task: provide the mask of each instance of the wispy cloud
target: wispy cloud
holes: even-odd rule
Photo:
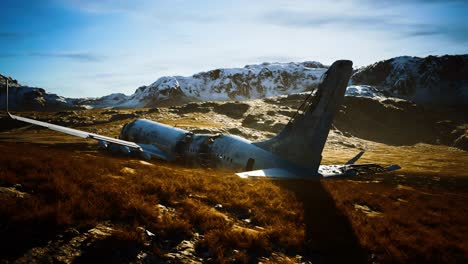
[[[413,37],[437,36],[444,37],[451,40],[458,42],[464,43],[468,43],[468,24],[466,25],[427,25],[421,24],[423,25],[414,25],[405,32],[406,36]]]
[[[462,24],[446,24],[424,23],[416,21],[408,21],[403,17],[395,15],[366,15],[332,14],[328,15],[309,12],[302,12],[286,10],[280,10],[264,14],[261,18],[264,22],[280,26],[291,28],[299,28],[337,27],[345,29],[349,28],[365,30],[382,30],[391,33],[398,34],[403,37],[413,37],[438,36],[447,38],[455,41],[468,42],[468,23]]]
[[[84,52],[68,52],[70,53],[64,52],[31,52],[33,53],[28,53],[27,56],[40,57],[62,58],[70,59],[80,61],[94,62],[101,61],[105,59],[105,56]]]
[[[0,53],[0,58],[23,57],[33,57],[56,58],[60,58],[67,59],[84,62],[97,62],[105,60],[107,57],[102,55],[92,54],[94,53],[80,52],[30,52],[26,53]]]
[[[287,10],[279,10],[264,14],[262,20],[269,23],[287,27],[317,27],[337,25],[343,26],[341,25],[368,27],[382,27],[391,24],[389,19],[387,18],[368,16],[355,16],[343,14],[318,14],[314,12],[302,12]]]
[[[78,9],[84,12],[97,14],[116,13],[121,13],[130,12],[137,9],[140,6],[138,1],[113,0],[102,0],[98,1],[90,0],[66,0],[65,2],[70,6]]]

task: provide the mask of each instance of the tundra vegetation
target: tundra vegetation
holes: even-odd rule
[[[1,119],[0,138],[0,257],[3,261],[86,262],[90,260],[121,262],[167,261],[178,262],[279,262],[286,263],[323,261],[328,263],[357,262],[401,263],[416,262],[462,263],[468,261],[468,210],[466,206],[468,195],[467,152],[448,146],[411,142],[384,143],[388,135],[379,137],[374,134],[366,135],[356,124],[348,130],[346,118],[337,118],[336,127],[331,133],[324,154],[323,163],[343,163],[363,148],[368,150],[361,162],[398,163],[404,168],[394,173],[380,174],[364,173],[354,178],[315,181],[297,181],[243,180],[230,172],[183,163],[167,163],[154,160],[147,162],[130,157],[117,157],[98,150],[93,143],[30,126]],[[93,110],[66,112],[20,113],[27,116],[96,133],[116,136],[124,123],[142,117],[201,132],[230,132],[255,140],[271,136],[275,128],[286,122],[293,108],[282,101],[276,105],[258,101],[249,101],[250,107],[243,105],[235,115],[225,115],[218,103],[201,103],[170,108],[123,110]],[[391,132],[400,137],[402,132],[393,127]],[[426,135],[429,143],[433,135]],[[352,136],[361,133],[362,138]]]

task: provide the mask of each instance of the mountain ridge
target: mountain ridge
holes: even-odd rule
[[[312,91],[317,86],[328,67],[319,62],[313,61],[277,63],[267,63],[247,65],[242,68],[225,68],[196,73],[191,76],[162,76],[149,85],[138,87],[132,95],[126,95],[122,93],[116,93],[96,98],[70,98],[48,93],[42,88],[23,86],[9,76],[11,90],[10,95],[11,107],[16,110],[46,110],[88,108],[123,108],[152,107],[185,103],[192,101],[208,101],[245,100]],[[350,85],[347,90],[347,96],[363,96],[379,99],[390,97],[394,97],[424,104],[443,104],[448,105],[468,103],[468,55],[445,55],[443,56],[429,56],[424,58],[404,56],[383,60],[367,66],[356,69],[351,78]],[[0,107],[4,107],[6,99],[4,89],[0,90]],[[0,85],[5,86],[4,75],[0,80]]]

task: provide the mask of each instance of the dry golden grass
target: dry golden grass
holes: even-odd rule
[[[354,181],[344,180],[328,181],[324,182],[326,189],[335,199],[337,205],[349,218],[360,244],[366,249],[374,254],[374,258],[380,262],[393,263],[435,262],[440,263],[466,263],[468,256],[468,243],[466,235],[468,231],[468,209],[466,205],[468,198],[467,187],[468,179],[464,178],[452,179],[429,182],[426,176],[408,175],[405,180],[399,175],[385,175],[379,180],[382,182],[369,182],[376,179],[363,177]],[[378,214],[369,214],[359,209],[356,205],[366,206]]]
[[[360,176],[355,178],[317,182],[289,182],[247,181],[238,178],[231,173],[156,162],[151,166],[125,158],[112,157],[104,153],[98,153],[88,144],[56,144],[60,142],[81,142],[81,140],[45,130],[25,129],[18,133],[1,133],[4,139],[46,143],[45,145],[0,143],[0,187],[20,183],[24,191],[33,195],[26,199],[0,198],[0,244],[0,257],[14,258],[33,246],[42,245],[67,228],[74,227],[83,230],[102,222],[111,222],[122,231],[112,243],[142,247],[142,242],[135,228],[140,225],[156,234],[158,239],[152,251],[161,255],[167,251],[167,239],[172,247],[183,239],[188,239],[196,232],[205,236],[197,245],[197,254],[210,257],[217,262],[232,260],[243,262],[259,261],[263,255],[275,262],[274,252],[285,254],[291,259],[298,253],[314,261],[327,263],[360,262],[406,263],[411,262],[468,263],[468,208],[467,152],[440,146],[422,144],[395,147],[366,141],[367,152],[359,162],[398,163],[404,168],[394,174]],[[334,148],[328,145],[324,153],[323,163],[338,163],[347,161],[359,151],[355,149]],[[82,129],[93,132],[103,129],[106,135],[117,135],[122,124],[131,120],[123,120],[86,127]],[[175,214],[162,214],[157,207],[158,203],[175,209]],[[194,126],[198,123],[189,116],[183,120],[183,125]],[[246,216],[251,220],[251,224],[246,224],[240,220]],[[221,211],[212,208],[217,204],[223,204]],[[89,260],[98,257],[97,253],[88,255]],[[174,124],[179,121],[166,119],[166,123]],[[217,126],[206,121],[206,127]],[[91,111],[85,115],[100,115]],[[277,262],[287,261],[280,257]]]
[[[468,152],[454,148],[440,145],[419,144],[408,146],[393,146],[367,141],[366,152],[358,162],[359,163],[398,164],[403,168],[399,172],[407,174],[424,174],[442,177],[450,176],[461,177],[468,177]],[[344,163],[360,151],[352,148],[345,149],[341,148],[333,148],[330,146],[324,150],[322,163],[331,164]]]
[[[31,194],[30,198],[18,199],[3,197],[0,203],[1,235],[1,244],[6,245],[0,249],[2,257],[13,257],[19,255],[29,248],[43,244],[68,227],[75,227],[83,230],[105,221],[109,221],[118,226],[132,230],[141,225],[156,234],[159,241],[171,240],[174,246],[183,239],[189,239],[195,231],[206,236],[199,244],[198,250],[220,261],[227,258],[237,258],[250,261],[262,256],[267,256],[274,250],[293,248],[300,252],[304,242],[304,224],[301,212],[301,205],[292,194],[266,181],[252,183],[238,178],[231,173],[185,167],[168,164],[143,165],[138,161],[116,158],[104,155],[82,154],[49,146],[42,146],[27,144],[1,143],[2,153],[9,153],[0,157],[0,185],[5,186],[21,183],[23,191]],[[242,229],[234,229],[234,224],[243,226],[238,215],[247,213],[254,224],[263,227],[260,232],[247,232]],[[158,203],[175,209],[175,214],[161,214],[157,207]],[[87,145],[73,145],[68,148],[87,150]],[[212,206],[219,203],[223,205],[223,212],[216,211]],[[155,248],[154,252],[164,253],[165,248]]]

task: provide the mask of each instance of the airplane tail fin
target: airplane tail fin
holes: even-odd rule
[[[266,141],[255,143],[256,145],[277,155],[312,171],[317,171],[322,158],[321,154],[325,144],[335,114],[342,102],[352,71],[352,61],[346,60],[340,60],[333,63],[325,74],[323,80],[319,85],[315,95],[310,94],[283,130],[276,136]]]

